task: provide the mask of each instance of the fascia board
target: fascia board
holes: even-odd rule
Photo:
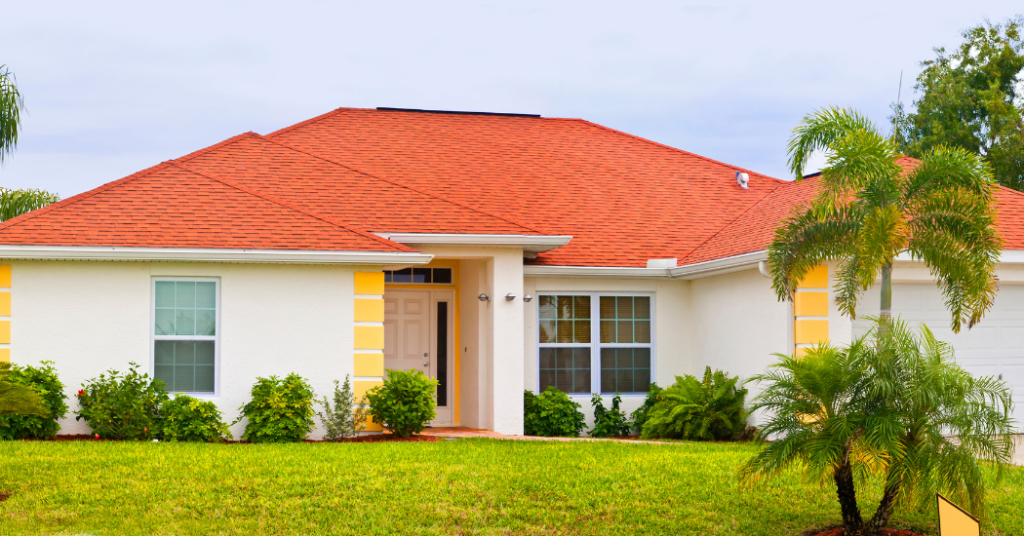
[[[416,252],[385,252],[230,249],[148,248],[120,247],[41,246],[0,245],[0,259],[9,260],[117,261],[215,262],[232,263],[286,264],[349,264],[372,265],[392,264],[415,265],[425,264],[433,260],[433,255]]]

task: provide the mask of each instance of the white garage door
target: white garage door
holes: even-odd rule
[[[950,315],[945,307],[940,293],[934,284],[893,284],[893,312],[912,325],[924,323],[931,329],[938,339],[952,343],[957,361],[967,370],[977,376],[981,375],[1000,376],[1009,384],[1014,393],[1015,417],[1019,428],[1024,428],[1024,285],[1002,285],[997,296],[994,306],[979,324],[969,330],[965,328],[955,335],[950,328]],[[877,314],[879,301],[877,285],[866,293],[858,314]],[[860,336],[867,328],[865,322],[859,320],[854,322],[854,336]]]

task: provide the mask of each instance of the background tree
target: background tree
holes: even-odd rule
[[[855,318],[858,298],[881,275],[881,316],[891,316],[891,268],[896,255],[906,252],[926,265],[936,279],[952,317],[952,328],[957,333],[965,321],[969,327],[978,322],[993,303],[996,287],[994,267],[1002,246],[994,230],[993,185],[988,168],[975,153],[956,147],[937,146],[924,153],[918,166],[906,169],[895,162],[899,156],[890,140],[884,138],[870,121],[855,111],[832,108],[809,114],[794,131],[789,143],[789,166],[799,181],[810,155],[819,149],[827,155],[827,165],[822,172],[818,196],[806,207],[799,209],[779,226],[767,251],[774,289],[780,299],[793,300],[797,286],[812,267],[826,261],[837,261],[836,302],[843,313]]]
[[[15,76],[4,65],[0,65],[0,165],[17,146],[19,132],[21,125],[21,117],[20,113],[24,108],[23,98],[17,88]],[[42,190],[27,189],[21,190],[11,190],[0,187],[0,221],[4,221],[55,202],[59,200],[58,195]]]
[[[963,43],[949,54],[944,48],[935,48],[936,59],[922,62],[923,69],[914,88],[922,95],[915,103],[916,111],[901,118],[895,112],[892,118],[897,120],[897,134],[902,130],[908,142],[901,147],[902,152],[919,158],[928,151],[943,145],[961,148],[981,156],[989,165],[997,182],[1008,187],[1024,192],[1024,48],[1021,32],[1024,27],[1024,18],[1018,17],[1000,25],[986,23],[963,31]]]

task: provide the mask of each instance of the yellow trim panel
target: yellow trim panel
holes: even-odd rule
[[[796,344],[820,344],[829,340],[829,328],[827,320],[795,320],[795,340]]]
[[[384,272],[354,272],[355,282],[355,294],[366,295],[384,295]]]
[[[799,292],[795,294],[794,305],[795,316],[817,316],[828,317],[828,292]]]
[[[354,320],[357,322],[383,322],[385,317],[384,310],[384,299],[371,299],[355,298]]]
[[[10,288],[12,285],[12,266],[8,264],[9,265],[0,265],[0,288]]]
[[[384,326],[354,326],[354,345],[356,350],[384,350]]]
[[[10,348],[0,348],[0,362],[4,362],[9,363],[11,362],[10,353]]]
[[[384,373],[384,357],[382,353],[354,353],[354,376],[363,377],[383,377]]]
[[[11,316],[11,292],[0,292],[0,316]]]
[[[797,288],[802,289],[828,289],[828,273],[826,265],[818,265],[811,269],[805,276]]]

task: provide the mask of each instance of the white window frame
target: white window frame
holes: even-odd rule
[[[220,377],[221,361],[220,357],[221,347],[220,341],[221,327],[221,285],[220,278],[212,277],[151,277],[150,334],[150,371],[155,379],[155,344],[157,340],[210,341],[214,342],[214,374],[214,392],[188,392],[168,391],[173,394],[183,394],[199,398],[217,398],[220,394]],[[157,336],[155,332],[156,298],[156,283],[169,281],[196,282],[213,282],[215,286],[215,336],[185,336],[179,335],[169,336],[165,335]]]
[[[540,393],[540,356],[541,348],[591,348],[591,393],[565,393],[571,397],[589,397],[596,393],[606,396],[614,396],[614,393],[603,393],[601,389],[601,348],[649,348],[651,356],[650,372],[651,382],[655,383],[656,363],[656,298],[654,292],[612,292],[545,291],[537,293],[535,309],[536,325],[536,353],[535,357],[536,371],[535,392]],[[591,343],[540,343],[540,296],[589,296],[591,301]],[[649,297],[651,302],[651,343],[600,343],[600,299],[602,297]],[[619,393],[624,399],[632,397],[641,398],[645,397],[647,392]]]

